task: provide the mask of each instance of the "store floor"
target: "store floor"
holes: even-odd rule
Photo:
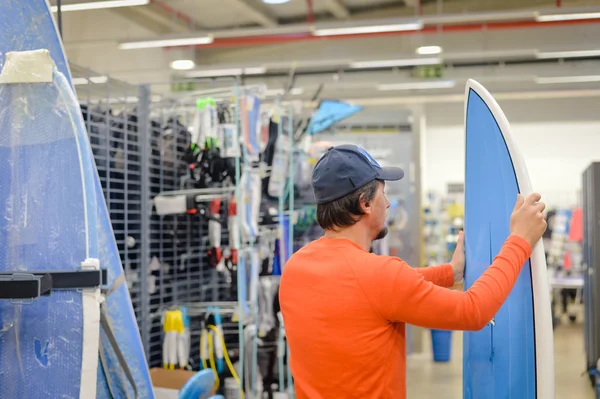
[[[409,356],[407,367],[408,398],[427,398],[462,399],[462,333],[453,333],[453,349],[451,362],[446,364],[433,362],[431,355],[430,335],[425,335],[424,344],[424,354],[414,355]],[[555,330],[554,342],[555,352],[556,399],[591,399],[595,398],[589,379],[586,375],[581,376],[585,363],[585,358],[583,336],[583,329],[581,324],[560,324]]]

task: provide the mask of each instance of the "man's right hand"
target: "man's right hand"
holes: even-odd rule
[[[533,247],[542,236],[546,229],[547,225],[543,213],[546,204],[540,202],[541,195],[537,193],[531,193],[526,199],[519,193],[517,199],[510,221],[510,233],[518,236],[524,239]]]

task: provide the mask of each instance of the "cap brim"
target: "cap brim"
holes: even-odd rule
[[[404,176],[404,172],[401,168],[397,167],[384,167],[379,171],[377,179],[381,180],[390,181],[396,181],[402,179]]]

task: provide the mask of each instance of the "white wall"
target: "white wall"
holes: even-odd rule
[[[600,122],[585,121],[579,122],[523,123],[513,124],[512,129],[526,162],[534,190],[543,194],[547,203],[553,205],[570,205],[578,202],[578,193],[581,189],[582,173],[591,161],[600,161]],[[445,192],[447,182],[464,182],[464,168],[465,142],[463,126],[429,126],[426,131],[425,188]]]
[[[501,101],[500,105],[508,118],[514,135],[525,159],[534,189],[542,194],[549,205],[570,206],[578,203],[583,171],[592,161],[600,161],[600,98],[573,98],[542,100]],[[444,193],[448,182],[464,182],[465,139],[464,134],[464,111],[462,102],[453,104],[428,104],[425,109],[426,126],[422,135],[423,190],[434,190]]]

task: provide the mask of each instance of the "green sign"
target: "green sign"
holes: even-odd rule
[[[172,89],[171,87],[172,92],[181,92],[194,91],[196,90],[196,86],[195,82],[189,81],[187,82],[176,82],[172,83]]]
[[[426,65],[428,66],[416,66],[413,71],[413,76],[417,78],[426,79],[430,78],[435,79],[443,77],[443,65],[430,65],[432,66]]]

